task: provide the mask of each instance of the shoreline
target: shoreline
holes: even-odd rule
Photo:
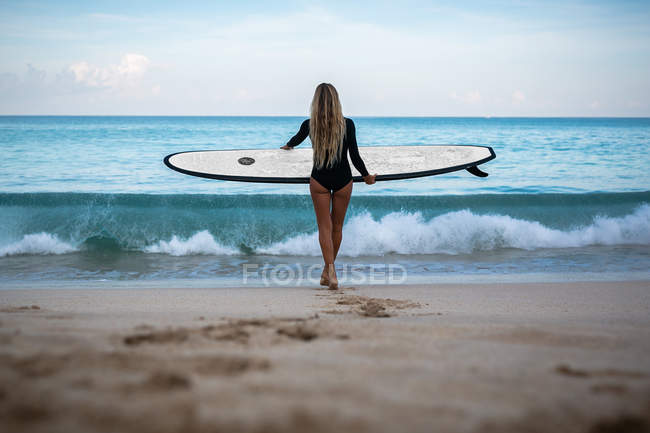
[[[263,279],[259,278],[249,283],[241,283],[242,277],[232,278],[176,278],[154,279],[112,280],[38,280],[32,281],[4,280],[0,289],[0,293],[7,290],[53,290],[68,289],[72,290],[103,289],[109,290],[120,289],[171,289],[180,287],[194,289],[210,289],[217,290],[238,288],[245,289],[255,289],[314,288],[318,286],[318,278],[300,283],[278,284],[269,284],[257,283]],[[530,283],[541,284],[547,283],[551,284],[599,282],[615,283],[638,282],[650,282],[650,273],[639,271],[637,272],[585,272],[563,273],[480,274],[452,275],[420,275],[408,277],[408,281],[400,283],[349,283],[340,278],[341,285],[352,287],[403,287],[418,286],[426,284],[436,287],[440,285],[465,285],[526,284]],[[435,279],[435,283],[430,282]]]
[[[187,288],[64,288],[0,290],[0,426],[9,431],[99,432],[316,431],[442,431],[475,432],[508,431],[623,431],[631,426],[645,432],[650,424],[650,280],[617,282],[370,285],[335,291],[297,287]]]

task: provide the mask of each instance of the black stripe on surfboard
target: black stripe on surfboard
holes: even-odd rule
[[[170,160],[173,156],[186,153],[207,152],[217,152],[220,150],[199,150],[197,151],[191,151],[177,152],[166,156],[163,161],[167,167],[180,173],[192,176],[218,180],[247,182],[260,183],[283,183],[298,184],[309,183],[309,177],[264,177],[246,176],[226,175],[197,172],[180,168],[173,165]],[[376,181],[399,180],[439,175],[462,170],[466,170],[475,176],[486,177],[488,174],[478,169],[478,166],[496,158],[496,154],[491,147],[487,146],[463,145],[447,145],[450,146],[462,146],[487,148],[490,152],[489,156],[480,160],[455,166],[415,172],[409,172],[394,174],[376,175]],[[353,176],[353,182],[363,182],[362,176]],[[243,152],[250,150],[267,150],[265,149],[237,149]],[[360,151],[364,148],[360,146]],[[375,147],[383,147],[381,146],[372,146]]]

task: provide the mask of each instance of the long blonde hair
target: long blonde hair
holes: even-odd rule
[[[342,143],[345,135],[346,125],[337,91],[334,86],[328,83],[321,83],[316,88],[311,105],[311,112],[309,128],[309,134],[313,147],[313,161],[315,166],[320,170],[324,167],[331,168],[337,161],[341,159],[342,147]]]

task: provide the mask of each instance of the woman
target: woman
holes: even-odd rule
[[[353,186],[352,175],[347,156],[348,151],[355,167],[362,175],[367,184],[374,184],[376,175],[369,175],[359,153],[356,141],[355,126],[352,120],[344,117],[337,91],[331,84],[323,83],[317,86],[311,105],[311,117],[302,123],[299,131],[282,149],[289,150],[301,143],[309,135],[313,149],[313,166],[310,179],[310,192],[315,210],[319,233],[319,241],[325,264],[321,277],[320,284],[335,290],[339,288],[334,264],[342,239],[342,229]]]

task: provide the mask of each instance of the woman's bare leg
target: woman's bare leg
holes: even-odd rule
[[[342,229],[346,213],[349,203],[353,187],[353,183],[351,180],[346,186],[338,190],[332,194],[332,209],[331,213],[332,229],[333,255],[333,259],[335,261],[342,241]]]
[[[310,192],[312,199],[316,216],[319,233],[319,241],[322,253],[326,266],[334,263],[334,255],[332,237],[332,223],[330,211],[330,204],[331,196],[330,191],[325,188],[314,179],[310,177]]]

